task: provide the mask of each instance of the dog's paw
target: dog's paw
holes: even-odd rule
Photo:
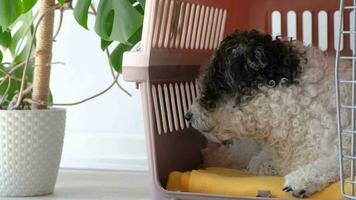
[[[293,186],[285,186],[283,189],[283,191],[290,193],[295,197],[301,198],[305,198],[311,195],[312,193],[307,191],[306,189],[293,189]]]
[[[291,194],[295,197],[301,198],[305,198],[308,197],[317,191],[318,191],[319,185],[318,187],[317,183],[313,183],[313,181],[308,181],[307,178],[300,175],[297,174],[299,173],[294,173],[287,175],[285,178],[285,182],[284,186],[283,191],[287,192]]]

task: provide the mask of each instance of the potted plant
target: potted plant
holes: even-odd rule
[[[53,192],[58,172],[62,149],[65,126],[65,110],[52,107],[52,97],[49,86],[52,52],[52,44],[60,29],[63,20],[63,11],[72,10],[76,20],[83,28],[88,29],[87,21],[90,14],[95,15],[95,30],[101,40],[101,47],[107,53],[112,68],[113,82],[107,89],[83,100],[70,104],[61,105],[74,105],[84,102],[102,94],[115,85],[121,86],[117,81],[121,71],[122,55],[140,41],[143,21],[144,0],[100,0],[97,7],[93,5],[91,0],[80,0],[73,2],[69,0],[0,0],[0,196],[32,196],[48,194]],[[54,23],[56,11],[60,12],[59,25],[55,32]],[[11,62],[4,62],[4,54],[11,55]],[[112,47],[113,51],[108,50]]]

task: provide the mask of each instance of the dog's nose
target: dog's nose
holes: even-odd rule
[[[190,121],[192,119],[193,115],[193,113],[191,112],[187,112],[184,117],[187,121]]]

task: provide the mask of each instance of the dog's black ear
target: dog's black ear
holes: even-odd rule
[[[202,83],[202,92],[200,102],[204,108],[210,109],[215,107],[219,99],[224,95],[233,93],[233,91],[237,91],[236,87],[238,82],[243,83],[243,81],[238,81],[244,78],[249,79],[246,75],[252,74],[247,72],[251,70],[251,69],[247,62],[254,63],[255,67],[258,67],[256,62],[262,62],[262,59],[256,60],[253,52],[251,55],[248,47],[248,32],[236,32],[229,35],[221,42],[219,48],[214,53],[210,61],[203,72]],[[262,57],[262,49],[255,52]],[[250,61],[247,61],[248,57]]]
[[[235,90],[236,81],[240,79],[244,73],[242,71],[243,66],[246,62],[247,44],[238,40],[245,38],[242,36],[237,38],[235,34],[231,34],[226,37],[221,43],[218,49],[214,53],[208,64],[203,72],[203,76],[201,81],[202,85],[202,92],[200,102],[204,108],[210,109],[215,108],[218,101],[223,95],[231,93]],[[244,70],[248,70],[248,66],[246,66]],[[242,32],[239,34],[243,34]],[[242,67],[235,67],[240,66]]]

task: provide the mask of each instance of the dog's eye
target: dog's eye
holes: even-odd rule
[[[225,146],[229,146],[233,144],[233,141],[231,140],[224,140],[226,141],[222,141],[222,144]]]

